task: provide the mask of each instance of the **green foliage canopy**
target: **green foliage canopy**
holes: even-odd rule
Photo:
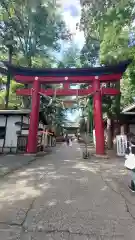
[[[98,64],[116,64],[121,61],[132,57],[133,61],[124,75],[121,81],[121,107],[125,106],[133,101],[132,98],[135,93],[135,88],[134,75],[135,63],[134,58],[135,47],[129,47],[130,33],[135,33],[134,24],[134,15],[135,3],[133,0],[117,1],[113,0],[105,1],[96,0],[98,1],[81,0],[82,9],[81,22],[81,27],[85,33],[85,39],[86,39],[84,47],[82,50],[82,57],[83,61],[87,66]],[[117,114],[120,112],[120,108],[119,104],[120,98],[118,97],[103,97],[103,110],[109,114]],[[119,87],[117,83],[115,87]],[[90,50],[88,53],[88,49]]]

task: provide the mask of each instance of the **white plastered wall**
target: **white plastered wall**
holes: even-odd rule
[[[5,146],[4,144],[5,151],[8,151],[8,148],[15,148],[16,151],[17,145],[17,131],[21,130],[21,127],[14,124],[17,122],[21,122],[21,116],[18,116],[14,115],[12,116],[8,116],[7,121],[6,135],[5,140]]]
[[[130,124],[129,127],[129,132],[134,133],[135,135],[135,124]]]

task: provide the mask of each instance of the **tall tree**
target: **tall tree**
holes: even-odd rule
[[[0,46],[1,44],[0,53],[1,51],[0,59],[3,60],[7,59],[7,44],[12,44],[14,49],[13,56],[13,63],[25,66],[34,67],[52,67],[53,64],[56,63],[55,52],[60,50],[60,41],[69,39],[70,35],[66,27],[61,15],[59,7],[53,0],[48,1],[42,0],[37,1],[33,0],[27,0],[23,1],[17,0],[1,0],[0,5]],[[24,103],[29,102],[27,97],[24,98]],[[9,93],[12,94],[12,91]]]
[[[123,28],[130,25],[134,18],[133,8],[134,6],[134,1],[132,0],[119,1],[111,0],[99,1],[101,0],[94,1],[84,0],[80,0],[82,6],[81,27],[84,31],[86,40],[82,53],[84,57],[83,51],[84,52],[86,52],[85,56],[86,60],[89,64],[89,65],[94,63],[99,62],[99,58],[100,56],[99,52],[101,47],[102,42],[105,40],[105,34],[110,36],[111,41],[111,43],[113,38],[114,40],[117,34],[118,36],[122,28]],[[107,50],[110,52],[110,49]],[[89,49],[88,54],[87,52]]]
[[[84,48],[88,49],[94,48],[94,54],[96,58],[95,58],[93,62],[93,57],[91,56],[91,52],[86,55],[86,59],[89,65],[94,63],[94,64],[98,62],[102,64],[114,64],[120,61],[131,57],[134,58],[134,46],[130,49],[128,45],[130,33],[131,31],[134,32],[132,25],[134,18],[134,11],[133,11],[135,4],[133,0],[123,1],[107,1],[103,2],[98,0],[96,1],[81,0],[82,7],[82,11],[81,26],[84,30],[86,39],[86,42]],[[134,88],[129,86],[132,85],[132,81],[134,74],[134,60],[132,65],[129,69],[128,74],[126,73],[124,77],[129,78],[126,82],[126,87],[128,81],[129,89],[130,90]],[[123,97],[125,95],[123,86],[122,89],[121,87]],[[111,102],[115,102],[113,101],[110,99]],[[96,47],[98,43],[98,48]]]
[[[62,58],[58,66],[58,67],[62,68],[60,67],[68,68],[66,67],[71,68],[76,68],[81,66],[80,59],[80,51],[77,46],[78,45],[74,44],[71,40],[70,45],[70,46],[62,52]]]
[[[8,30],[13,35],[17,42],[17,50],[20,50],[25,58],[25,65],[32,67],[33,63],[33,58],[39,56],[43,58],[48,58],[52,50],[58,51],[60,48],[60,44],[59,39],[67,39],[69,36],[64,23],[62,19],[58,8],[56,4],[53,0],[50,1],[40,0],[38,2],[34,0],[27,0],[23,1],[19,0],[15,1],[16,0],[1,0],[1,25],[3,36],[4,41]]]
[[[84,0],[81,1],[82,7],[82,11],[81,26],[84,30],[86,39],[85,48],[92,48],[95,50],[94,53],[96,57],[95,61],[93,63],[93,57],[89,54],[85,55],[89,57],[87,62],[92,65],[92,63],[109,64],[114,64],[122,60],[129,58],[132,54],[128,47],[129,34],[131,30],[131,28],[134,18],[134,10],[135,4],[133,0],[117,1],[99,1],[101,0],[94,1]],[[118,117],[120,110],[120,96],[114,98],[110,97],[103,97],[103,110],[107,113],[109,122],[112,115],[113,114]],[[128,85],[128,90],[130,90],[130,96],[134,87],[130,87],[131,82],[128,81],[131,80],[131,72],[132,72],[134,76],[134,71],[129,71],[129,72],[125,74],[124,79],[126,78],[126,87]],[[122,87],[122,103],[124,103],[124,97],[126,93],[125,91],[125,87]],[[131,101],[131,97],[126,98],[126,102]],[[120,87],[118,83],[114,86],[118,88]],[[110,134],[110,126],[108,129],[109,136]],[[111,146],[111,140],[108,145]],[[96,44],[98,44],[98,48],[96,48]],[[134,68],[130,66],[130,70]]]

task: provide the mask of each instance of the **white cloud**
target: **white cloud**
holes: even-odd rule
[[[80,22],[81,9],[79,0],[60,0],[62,5],[63,11],[63,17],[66,23],[66,24],[70,30],[73,35],[73,39],[76,44],[77,44],[79,48],[82,48],[84,44],[84,34],[83,32],[78,30],[77,28],[76,30],[76,24]],[[71,8],[73,8],[74,5],[78,10],[78,14],[79,12],[78,16],[72,16],[71,13],[72,13]]]
[[[74,36],[74,40],[76,44],[77,44],[80,49],[83,47],[85,39],[84,38],[84,32],[80,31],[82,32],[79,31],[75,33],[77,34]]]

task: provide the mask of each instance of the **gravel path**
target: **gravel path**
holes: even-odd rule
[[[53,153],[41,158],[22,168],[6,176],[0,180],[0,240],[86,240],[90,239],[93,240],[98,239],[109,240],[116,239],[135,240],[135,196],[128,191],[126,184],[128,180],[128,173],[123,167],[123,163],[115,159],[106,160],[104,159],[96,159],[82,160],[81,150],[78,144],[74,142],[72,147],[68,147],[64,144]]]

